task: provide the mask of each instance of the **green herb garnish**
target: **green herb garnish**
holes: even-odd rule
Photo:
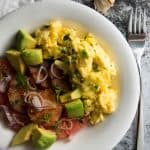
[[[66,47],[62,47],[61,46],[60,51],[65,54],[68,52],[68,48]]]
[[[94,89],[96,92],[99,90],[99,86],[97,85],[96,86],[95,84]]]
[[[59,101],[59,97],[62,91],[62,89],[60,87],[56,86],[54,88],[56,94],[56,98],[58,102]]]
[[[49,122],[50,119],[52,115],[51,113],[47,113],[46,115],[45,113],[42,119],[43,121],[48,122]]]
[[[63,38],[64,41],[68,40],[71,41],[70,34],[68,34],[70,33],[66,34]]]
[[[27,81],[25,75],[21,74],[22,73],[17,73],[16,76],[16,80],[18,85],[26,89],[28,88],[27,83]]]
[[[82,50],[80,53],[80,57],[83,58],[88,58],[89,57],[87,52],[85,51],[87,50]]]
[[[59,132],[58,126],[61,124],[61,120],[57,120],[59,121],[56,121],[55,125],[52,126],[53,130],[57,131],[56,132],[56,133],[60,133]]]
[[[93,71],[98,72],[100,71],[99,65],[98,65],[95,63],[92,64],[93,70]]]

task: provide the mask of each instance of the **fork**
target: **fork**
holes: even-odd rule
[[[134,11],[133,8],[131,10],[128,27],[128,42],[132,49],[136,59],[139,71],[140,79],[140,85],[141,91],[139,99],[138,112],[137,111],[138,115],[137,132],[137,138],[136,149],[139,150],[144,150],[144,128],[143,123],[144,125],[143,118],[143,105],[142,92],[142,88],[141,71],[141,58],[144,52],[145,41],[146,37],[146,15],[145,8],[143,11],[142,8],[138,8],[136,7]]]

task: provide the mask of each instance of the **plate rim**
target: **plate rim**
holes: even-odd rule
[[[26,11],[24,10],[30,7],[35,7],[35,5],[40,5],[56,3],[61,3],[63,6],[63,3],[67,3],[72,5],[77,5],[75,6],[81,7],[87,10],[93,14],[99,16],[100,16],[108,23],[112,26],[113,26],[114,29],[120,37],[121,39],[128,48],[128,49],[130,53],[130,54],[134,60],[134,62],[136,65],[136,69],[138,72],[138,86],[139,90],[141,87],[140,82],[140,77],[138,69],[138,64],[137,66],[136,60],[134,56],[133,52],[131,48],[127,42],[125,38],[115,25],[109,20],[102,15],[95,11],[94,9],[90,8],[87,6],[74,1],[65,1],[55,0],[55,2],[49,1],[38,1],[34,3],[28,4],[24,6],[20,7],[16,9],[11,12],[7,13],[7,14],[0,18],[0,24],[5,20],[9,19],[9,17],[15,17],[15,14],[19,12],[20,11]],[[132,121],[134,120],[134,116],[135,116],[138,105],[139,98],[138,99],[136,103],[136,107],[135,105],[136,108],[133,113],[132,116],[131,120],[130,118],[130,123],[128,123],[128,128],[127,126],[125,130],[124,128],[124,130],[117,139],[113,142],[112,147],[116,146],[123,137],[131,125]],[[138,97],[140,97],[141,90],[140,89],[138,93]]]

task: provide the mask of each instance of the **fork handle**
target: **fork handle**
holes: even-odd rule
[[[137,126],[138,124],[137,129],[138,132],[137,133],[137,150],[144,150],[144,126],[143,111],[143,104],[142,89],[142,85],[141,70],[141,59],[142,53],[141,56],[139,54],[136,58],[136,59],[138,67],[140,79],[140,94],[138,108],[138,119]]]
[[[144,150],[144,129],[143,120],[144,122],[143,115],[143,100],[142,96],[140,96],[138,110],[138,128],[137,143],[137,150]]]

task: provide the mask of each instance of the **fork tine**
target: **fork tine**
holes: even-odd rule
[[[130,16],[129,21],[128,29],[128,33],[132,33],[132,29],[133,19],[133,8],[131,8]]]
[[[136,6],[134,17],[134,22],[133,31],[136,35],[137,31],[137,8]]]
[[[142,27],[143,33],[146,33],[146,10],[144,8],[143,15],[143,23]]]
[[[141,7],[139,8],[136,7],[135,10],[132,8],[131,9],[129,21],[128,28],[128,41],[144,41],[146,36],[146,12],[144,9],[143,12]]]
[[[139,8],[139,15],[138,19],[139,17],[138,22],[138,33],[140,34],[142,30],[141,22],[142,10],[143,9]]]

